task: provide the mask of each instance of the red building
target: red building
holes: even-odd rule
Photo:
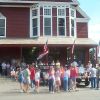
[[[92,40],[88,37],[88,24],[89,18],[86,14],[79,6],[79,2],[76,0],[0,0],[0,60],[20,59],[24,58],[26,61],[31,60],[30,52],[33,53],[34,59],[36,58],[43,48],[43,47],[48,37],[48,43],[49,51],[48,57],[43,58],[46,60],[50,60],[51,59],[56,61],[58,58],[62,64],[64,64],[68,61],[74,58],[78,60],[77,61],[81,60],[83,62],[82,63],[86,64],[89,59],[89,49],[92,48],[96,48],[97,44]],[[73,55],[71,52],[72,46],[74,42],[75,40],[74,53]]]

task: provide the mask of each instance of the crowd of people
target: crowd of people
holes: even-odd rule
[[[6,75],[10,77],[15,79],[15,80],[19,82],[20,86],[20,90],[25,93],[29,92],[30,88],[34,91],[33,92],[39,93],[40,89],[41,83],[44,83],[41,85],[45,85],[48,86],[48,91],[51,93],[63,91],[67,92],[72,90],[73,91],[77,91],[77,84],[76,80],[79,74],[79,68],[83,67],[81,66],[83,65],[78,65],[76,61],[73,62],[69,65],[61,66],[60,62],[58,60],[55,64],[54,60],[50,65],[46,65],[45,67],[43,64],[41,64],[42,68],[44,66],[44,67],[44,69],[41,69],[41,67],[33,62],[32,64],[27,64],[24,62],[17,66],[10,65],[10,63],[5,63],[4,61],[1,65],[2,71],[2,76],[4,76]],[[92,88],[99,89],[100,77],[100,64],[96,65],[94,65],[89,61],[86,67],[84,67],[84,72],[82,73],[87,73],[87,75],[88,75],[91,87],[89,88]]]

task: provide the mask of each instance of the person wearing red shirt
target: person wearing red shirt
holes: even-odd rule
[[[33,63],[30,67],[30,72],[31,72],[30,76],[31,82],[31,88],[33,88],[35,84],[35,70],[34,65]]]
[[[78,75],[78,70],[77,66],[71,66],[70,69],[70,76],[71,84],[71,88],[72,90],[76,90],[76,79]]]

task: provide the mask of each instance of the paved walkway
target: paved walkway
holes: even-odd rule
[[[89,88],[79,88],[79,91],[75,92],[63,92],[51,94],[48,92],[48,88],[46,87],[41,87],[40,89],[40,93],[38,94],[35,93],[35,94],[32,92],[28,94],[22,93],[20,92],[19,85],[16,81],[6,78],[1,78],[0,76],[0,100],[100,100],[100,90],[92,90]]]

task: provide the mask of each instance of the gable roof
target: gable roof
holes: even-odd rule
[[[76,9],[83,17],[89,20],[90,19],[88,15],[78,6],[77,5]]]

